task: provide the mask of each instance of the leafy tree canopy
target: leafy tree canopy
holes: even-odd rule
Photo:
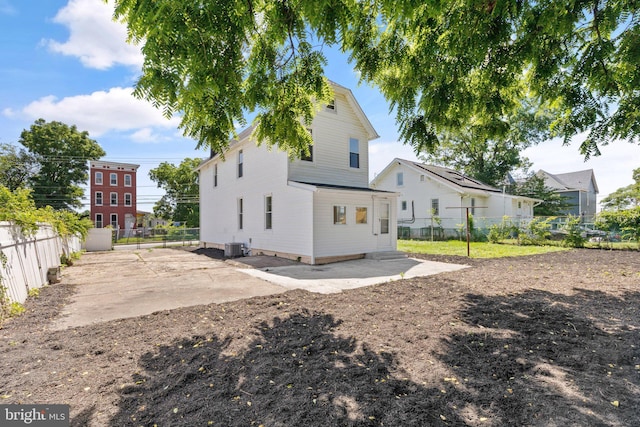
[[[334,46],[347,53],[363,81],[377,85],[395,112],[401,137],[419,152],[436,147],[439,135],[474,122],[483,125],[486,141],[499,138],[509,131],[508,117],[526,102],[553,109],[556,115],[549,129],[566,142],[583,131],[588,135],[579,150],[586,156],[599,154],[598,146],[616,139],[640,142],[640,35],[636,1],[630,0],[586,0],[578,2],[445,0],[437,2],[417,2],[413,0],[206,0],[115,0],[115,18],[127,23],[131,40],[141,43],[145,61],[135,94],[151,101],[168,115],[180,110],[185,134],[222,153],[237,123],[244,123],[244,111],[256,111],[259,124],[255,132],[260,141],[278,145],[293,154],[300,153],[308,141],[304,129],[315,113],[315,102],[324,103],[332,95],[323,70],[326,63],[323,46]]]
[[[421,159],[428,163],[432,163],[452,168],[492,186],[499,186],[504,183],[507,174],[517,169],[526,170],[532,165],[521,153],[524,149],[547,138],[549,134],[547,130],[551,119],[549,115],[529,109],[521,109],[509,119],[509,131],[501,136],[497,136],[493,139],[487,139],[487,133],[484,125],[468,124],[458,129],[445,132],[439,137],[441,143],[429,151],[420,155]]]
[[[157,168],[152,169],[149,173],[150,179],[157,183],[158,187],[164,189],[166,193],[154,206],[154,214],[159,217],[169,220],[177,222],[185,223],[187,227],[199,227],[199,194],[198,173],[194,170],[200,163],[202,159],[194,158],[186,158],[177,166],[163,161]]]
[[[29,182],[36,207],[51,206],[55,210],[78,208],[82,206],[81,199],[84,193],[80,185],[86,183],[88,179],[88,161],[97,160],[106,154],[96,141],[90,139],[87,132],[77,130],[76,126],[69,126],[60,122],[47,122],[42,119],[37,119],[29,129],[22,132],[19,141],[29,152],[38,166],[37,172],[30,177]]]
[[[19,148],[11,144],[2,143],[0,146],[0,184],[12,191],[21,188],[26,188],[30,179],[37,172],[38,165],[34,157],[23,148]]]
[[[625,209],[640,206],[640,168],[638,168],[633,170],[633,175],[634,183],[618,189],[604,198],[601,202],[604,209]]]

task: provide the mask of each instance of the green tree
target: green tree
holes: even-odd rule
[[[200,163],[202,159],[194,158],[186,158],[177,166],[163,161],[157,168],[153,169],[149,172],[150,179],[157,183],[158,187],[164,189],[166,193],[154,206],[154,214],[159,217],[176,222],[184,223],[188,227],[199,227],[199,193],[198,174],[195,169]]]
[[[587,136],[579,149],[586,157],[599,154],[598,146],[617,139],[640,142],[640,67],[640,29],[635,0],[587,0],[580,2],[507,2],[467,0],[458,1],[418,2],[411,0],[373,0],[351,1],[315,0],[209,0],[115,0],[115,18],[127,23],[131,40],[141,43],[145,62],[134,94],[151,101],[168,115],[180,111],[184,133],[218,152],[224,152],[237,123],[244,123],[244,111],[257,111],[257,140],[277,145],[295,155],[311,141],[304,128],[314,114],[316,105],[326,102],[332,94],[323,74],[326,63],[323,47],[334,46],[348,54],[362,80],[377,85],[395,112],[401,137],[419,152],[432,150],[439,142],[438,135],[464,127],[467,123],[482,123],[483,140],[501,139],[509,130],[508,117],[527,104],[551,108],[557,113],[549,129],[566,142],[584,131]]]
[[[562,215],[564,211],[570,207],[565,196],[564,197],[551,188],[546,186],[543,178],[535,174],[531,174],[523,180],[508,187],[508,193],[543,200],[541,204],[534,206],[534,216],[555,216]]]
[[[33,191],[33,198],[37,208],[50,206],[56,210],[78,208],[82,206],[81,199],[84,193],[80,185],[86,183],[88,179],[88,161],[97,160],[106,154],[96,141],[90,139],[86,131],[78,131],[76,126],[69,126],[60,122],[48,122],[39,118],[29,129],[22,132],[19,141],[30,153],[38,164],[38,171],[30,177],[29,184]]]
[[[548,138],[549,134],[547,130],[551,120],[549,114],[536,111],[530,107],[519,111],[509,120],[509,130],[504,136],[493,139],[487,139],[488,132],[483,124],[470,124],[455,130],[444,132],[439,138],[440,142],[437,147],[419,156],[426,162],[448,167],[462,172],[466,175],[479,180],[489,185],[498,186],[503,182],[507,174],[517,169],[527,170],[531,165],[528,159],[520,154],[523,150]]]
[[[38,165],[34,157],[23,148],[19,148],[14,145],[2,143],[0,146],[0,184],[12,191],[21,188],[28,186],[29,181],[38,169]]]
[[[616,209],[616,210],[636,207],[640,206],[640,168],[638,168],[633,170],[633,178],[635,182],[627,186],[618,189],[604,198],[601,202],[603,209]]]

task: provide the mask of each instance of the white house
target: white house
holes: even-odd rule
[[[309,128],[314,142],[309,157],[291,160],[285,152],[256,145],[252,137],[252,128],[246,129],[230,145],[223,157],[218,153],[199,165],[201,245],[223,249],[228,243],[241,243],[245,252],[278,256],[313,264],[318,264],[363,257],[369,253],[395,251],[397,238],[396,217],[396,193],[372,189],[368,186],[368,143],[379,136],[349,89],[332,83],[335,101],[318,112]]]
[[[501,221],[507,215],[516,221],[533,218],[533,207],[541,200],[506,194],[502,189],[494,188],[451,169],[395,158],[370,182],[373,188],[400,193],[397,209],[398,226],[403,229],[403,237],[430,237],[433,228],[452,236],[465,223],[467,206],[473,217],[477,228],[484,228]]]

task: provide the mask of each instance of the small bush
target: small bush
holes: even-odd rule
[[[568,233],[563,240],[563,245],[569,247],[577,248],[581,248],[585,246],[586,238],[582,234],[583,231],[580,227],[580,218],[575,216],[569,216],[565,225],[564,230]]]
[[[526,245],[540,245],[544,244],[550,236],[551,221],[556,218],[552,217],[546,218],[533,218],[522,230],[520,239],[520,243]]]

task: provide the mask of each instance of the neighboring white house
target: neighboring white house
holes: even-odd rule
[[[540,200],[519,196],[505,194],[503,190],[495,188],[450,169],[396,158],[383,169],[370,183],[373,188],[400,193],[397,210],[398,226],[403,229],[403,237],[430,237],[433,228],[446,235],[454,235],[466,218],[466,207],[470,207],[470,213],[474,218],[474,223],[477,228],[484,228],[501,221],[505,215],[517,221],[533,218],[533,208]]]
[[[368,183],[369,141],[379,137],[349,89],[332,83],[335,96],[334,102],[318,112],[309,129],[314,141],[310,156],[292,161],[285,152],[257,145],[252,138],[252,128],[247,129],[238,135],[223,156],[215,154],[198,167],[200,191],[200,238],[202,246],[224,249],[227,243],[241,243],[245,252],[278,256],[313,264],[319,264],[362,257],[369,253],[395,251],[397,238],[396,217],[396,193],[370,189]]]

